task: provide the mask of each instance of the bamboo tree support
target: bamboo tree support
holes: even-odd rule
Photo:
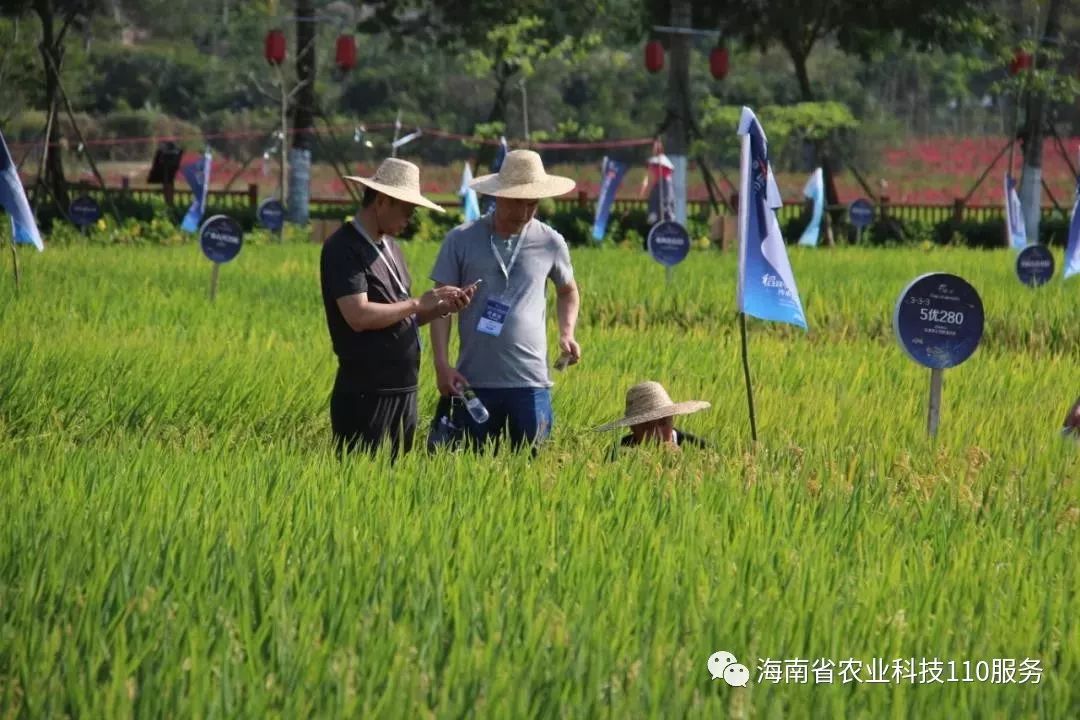
[[[47,117],[43,142],[42,152],[34,185],[30,193],[32,197],[28,198],[32,208],[40,201],[39,194],[40,188],[44,183],[44,175],[50,148],[49,138],[50,138],[52,125],[55,117],[55,97],[53,102],[50,106]]]
[[[230,178],[225,185],[223,189],[226,191],[230,190],[232,186],[241,176],[255,159],[255,155],[250,155],[241,166]],[[267,133],[268,138],[272,138],[275,134],[277,130],[272,130]]]
[[[1062,156],[1069,168],[1074,178],[1080,179],[1080,170],[1073,164],[1072,159],[1067,150],[1058,132],[1052,123],[1048,123],[1048,127]]]
[[[1061,215],[1068,221],[1071,215],[1071,210],[1065,208],[1058,202],[1044,176],[1041,176],[1041,184],[1051,201],[1057,211],[1061,213]]]
[[[343,160],[339,168],[337,153],[331,152],[325,153],[346,190],[354,202],[359,202],[360,198],[352,183],[345,180],[348,170],[348,164]],[[325,126],[325,132],[336,146],[337,138],[333,130],[333,126],[321,105],[317,104],[313,111],[316,118],[321,120]],[[327,146],[319,132],[317,126],[313,125],[313,134],[317,143],[325,150]]]
[[[961,205],[966,205],[992,169],[1006,152],[1011,150],[1016,141],[1014,137],[1004,146],[987,166],[981,175],[961,201]]]
[[[730,213],[734,214],[737,211],[729,203],[727,198],[723,196],[708,167],[704,156],[699,154],[696,159],[702,174],[713,211],[718,215],[720,210],[720,202],[725,206]]]
[[[858,170],[854,163],[850,163],[849,166],[853,174],[866,194],[871,198],[877,197],[874,192]]]

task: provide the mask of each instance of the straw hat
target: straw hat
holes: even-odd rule
[[[597,432],[654,421],[662,418],[693,413],[710,407],[710,403],[703,401],[688,401],[673,403],[664,387],[657,382],[647,381],[632,386],[627,392],[625,414],[623,418],[596,428]]]
[[[516,199],[539,199],[563,195],[574,189],[576,182],[570,178],[546,174],[539,154],[532,150],[518,149],[507,153],[498,173],[481,176],[472,181],[469,186],[479,194]]]
[[[673,170],[674,166],[666,154],[660,153],[660,154],[650,157],[647,162],[649,164],[659,165],[664,168]]]
[[[345,176],[346,180],[354,182],[401,201],[445,213],[445,209],[424,197],[420,194],[420,170],[415,164],[398,158],[387,158],[381,164],[372,178]]]

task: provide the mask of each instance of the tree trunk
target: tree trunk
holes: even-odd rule
[[[501,122],[505,124],[507,115],[507,84],[512,73],[504,61],[500,61],[497,65],[496,70],[496,85],[494,101],[487,120],[488,123]]]
[[[297,91],[294,109],[292,141],[289,153],[288,209],[290,221],[299,225],[306,225],[309,217],[311,151],[314,141],[313,135],[315,100],[316,62],[315,41],[316,33],[314,0],[296,0],[296,26],[297,50],[296,61],[297,81],[300,85]]]
[[[812,142],[817,163],[822,169],[826,208],[833,208],[840,205],[832,162],[829,156],[827,146],[824,140],[816,140]],[[784,44],[794,65],[801,96],[802,102],[814,102],[814,97],[807,70],[807,54],[791,45]],[[844,213],[842,209],[834,209],[828,211],[831,215],[830,227],[837,227],[842,223]]]
[[[45,139],[46,161],[44,171],[44,183],[58,206],[59,213],[66,213],[69,202],[61,148],[61,134],[56,116],[58,107],[59,83],[58,73],[62,63],[63,50],[59,43],[63,41],[57,38],[54,23],[55,15],[51,0],[35,0],[34,7],[42,26],[42,40],[39,47],[46,73],[45,96],[47,112],[54,118],[49,124]]]
[[[495,79],[496,83],[494,100],[487,119],[487,123],[501,122],[506,125],[508,103],[507,98],[507,86],[514,72],[504,60],[496,62],[495,71]],[[477,152],[475,170],[477,175],[484,174],[491,165],[495,157],[496,147],[490,144],[482,144]]]
[[[674,33],[668,36],[671,62],[668,76],[667,127],[664,143],[664,151],[674,166],[672,173],[672,190],[674,195],[675,219],[684,225],[687,220],[687,160],[691,122],[690,85],[689,81],[690,35]],[[690,28],[692,23],[691,4],[689,0],[672,0],[670,7],[670,26],[677,28]]]
[[[1045,115],[1045,96],[1040,92],[1028,92],[1026,100],[1025,122],[1022,132],[1021,142],[1023,149],[1023,171],[1019,195],[1025,219],[1025,229],[1029,244],[1039,242],[1039,231],[1041,208],[1042,177],[1041,173]],[[1049,0],[1046,26],[1040,40],[1040,48],[1045,42],[1056,43],[1060,32],[1059,18],[1062,4],[1060,0]],[[1049,61],[1037,51],[1032,71]]]

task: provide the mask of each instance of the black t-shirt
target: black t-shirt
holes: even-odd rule
[[[336,299],[365,292],[369,302],[392,303],[408,299],[411,281],[403,256],[396,244],[388,240],[382,246],[382,259],[377,251],[351,223],[346,223],[324,242],[321,255],[321,285],[328,328],[334,350],[348,388],[355,391],[386,393],[414,391],[417,387],[419,368],[419,331],[414,319],[409,318],[385,329],[356,332],[349,327],[337,304]],[[402,292],[385,262],[391,263],[406,292]]]
[[[682,431],[677,428],[673,428],[675,435],[675,444],[680,447],[684,445],[702,448],[707,448],[708,444],[700,438]],[[634,436],[631,434],[623,437],[620,442],[621,447],[635,446]]]

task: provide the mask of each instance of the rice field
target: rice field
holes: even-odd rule
[[[55,247],[42,254],[21,251],[23,287],[15,293],[6,249],[0,273],[0,717],[403,717],[1067,718],[1080,716],[1080,578],[1073,553],[1080,545],[1080,446],[1059,437],[1060,420],[1077,394],[1080,279],[1029,290],[1014,278],[1011,253],[956,249],[789,249],[811,331],[748,321],[759,443],[751,444],[735,307],[735,256],[695,250],[666,285],[663,270],[639,251],[611,247],[573,251],[583,302],[578,334],[584,362],[556,376],[554,434],[539,456],[413,453],[391,467],[387,456],[338,458],[331,452],[328,407],[334,364],[321,312],[317,246],[254,244],[221,269],[217,300],[209,303],[210,266],[195,247]],[[891,318],[896,296],[912,278],[929,270],[959,273],[981,292],[987,320],[982,346],[965,365],[946,371],[940,433],[925,434],[929,371],[915,366],[894,342]],[[642,379],[660,380],[675,399],[705,399],[713,408],[681,420],[678,426],[713,443],[709,451],[641,449],[606,458],[618,436],[590,430],[621,415],[625,388]],[[728,650],[751,670],[747,688],[713,679],[705,661],[718,650]],[[416,243],[405,248],[415,278],[427,275],[438,247]],[[423,358],[421,420],[429,420],[436,400],[430,357]],[[916,668],[873,683],[876,663]],[[811,669],[825,659],[837,666],[831,684]],[[1004,669],[1010,659],[1019,672],[982,679],[982,667]],[[937,681],[924,669],[937,660],[945,666]]]

